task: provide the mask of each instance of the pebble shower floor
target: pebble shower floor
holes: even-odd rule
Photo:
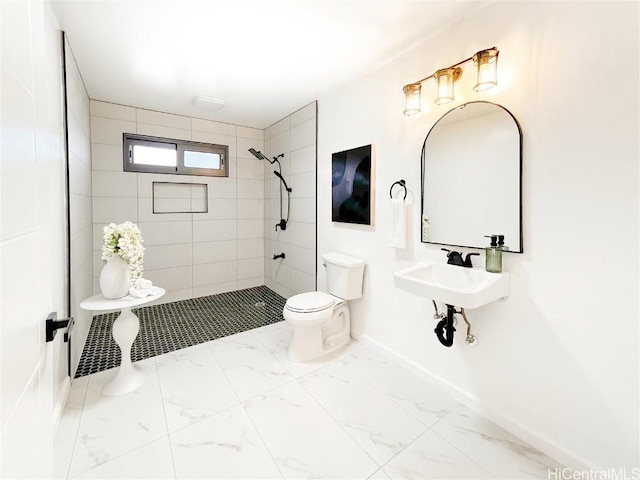
[[[133,345],[131,355],[134,362],[266,325],[284,320],[282,314],[286,300],[266,286],[261,286],[226,293],[133,309],[140,320],[140,332]],[[75,378],[84,376],[119,366],[121,358],[120,350],[112,337],[112,326],[120,311],[94,316],[85,346],[80,359]]]

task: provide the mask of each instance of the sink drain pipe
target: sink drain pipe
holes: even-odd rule
[[[444,346],[449,347],[453,346],[454,333],[456,330],[454,326],[454,321],[455,307],[447,304],[447,313],[446,317],[439,321],[434,331],[436,334],[438,339]]]
[[[434,331],[438,339],[444,346],[449,347],[453,346],[454,332],[456,331],[455,324],[455,314],[459,312],[467,326],[467,333],[465,341],[468,345],[473,346],[477,345],[478,341],[476,337],[471,334],[471,325],[466,315],[464,308],[460,308],[460,311],[456,311],[454,306],[447,304],[447,313],[446,318],[443,313],[439,312],[437,306],[436,302],[432,300],[435,310],[434,319],[440,319]]]

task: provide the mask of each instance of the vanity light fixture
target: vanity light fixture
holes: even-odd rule
[[[472,57],[476,68],[476,85],[472,88],[476,91],[480,91],[489,89],[497,85],[497,66],[498,50],[494,48],[492,49],[484,50],[477,53]]]
[[[491,48],[479,51],[471,57],[446,68],[438,70],[433,74],[418,81],[404,86],[403,91],[405,94],[405,104],[404,115],[412,115],[420,112],[420,96],[422,83],[432,78],[435,80],[437,87],[437,95],[434,102],[439,105],[448,103],[454,100],[454,85],[461,75],[462,71],[461,65],[473,60],[476,71],[476,85],[472,88],[476,91],[485,90],[497,85],[497,60],[499,52],[495,46]]]
[[[405,94],[405,104],[404,115],[412,115],[420,112],[420,105],[421,83],[417,83],[403,86],[403,91]]]
[[[437,86],[437,96],[434,102],[439,105],[448,103],[454,100],[454,83],[460,76],[462,72],[461,67],[449,68],[438,70],[434,75]]]

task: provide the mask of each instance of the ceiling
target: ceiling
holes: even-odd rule
[[[356,80],[454,20],[479,2],[390,0],[384,1],[360,0],[178,0],[82,1],[51,1],[61,27],[66,32],[90,98],[144,108],[260,128],[265,128],[337,86]],[[196,95],[223,99],[227,105],[218,112],[197,109],[190,104]]]

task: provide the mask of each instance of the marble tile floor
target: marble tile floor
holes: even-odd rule
[[[137,362],[148,373],[148,380],[140,389],[119,397],[104,397],[100,389],[115,374],[115,368],[75,379],[57,434],[55,478],[102,479],[257,479],[261,478],[402,479],[547,479],[547,468],[559,467],[556,462],[464,406],[387,357],[354,341],[337,353],[309,363],[293,363],[285,358],[291,327],[281,322]]]

